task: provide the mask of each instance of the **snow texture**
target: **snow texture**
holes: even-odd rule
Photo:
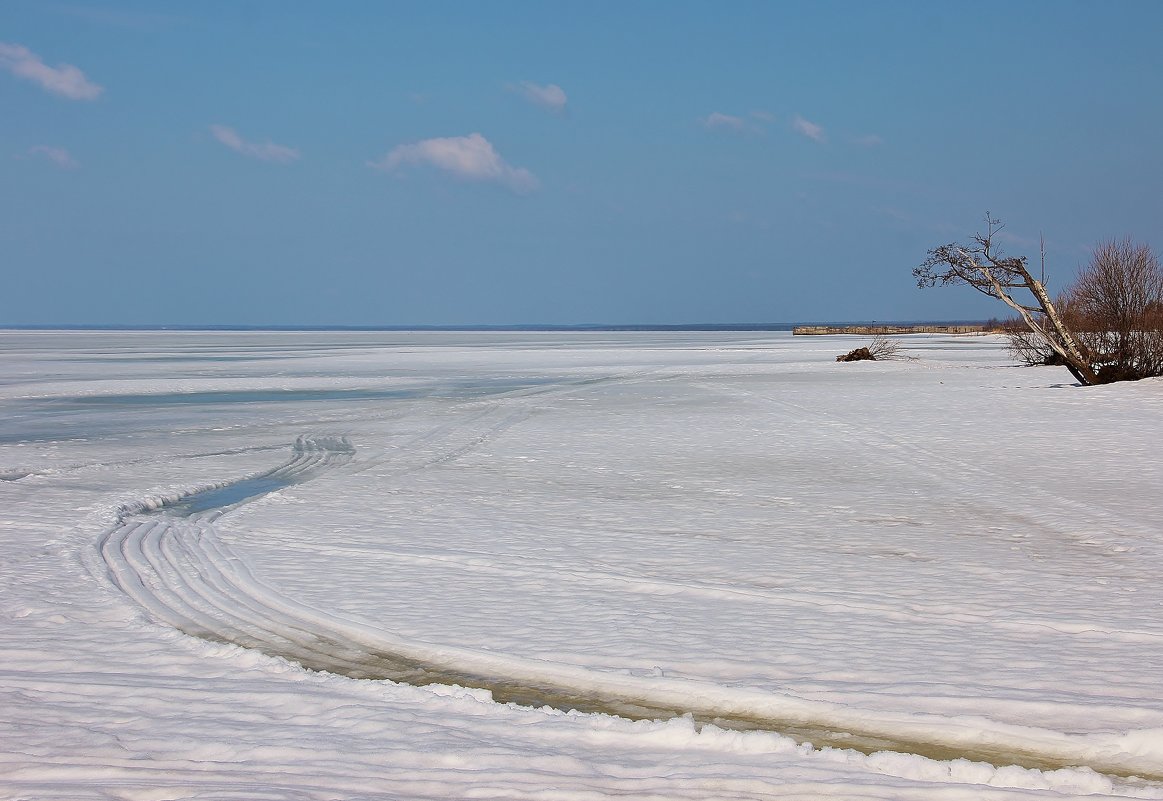
[[[836,364],[853,339],[761,333],[3,332],[0,348],[0,797],[26,799],[751,798],[986,799],[1163,796],[1163,603],[1159,440],[1163,385],[1159,380],[1079,389],[1061,368],[1012,368],[997,337],[912,336],[901,340],[912,361]]]

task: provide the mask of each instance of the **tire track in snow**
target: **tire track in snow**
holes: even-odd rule
[[[633,384],[651,379],[664,368],[655,367],[623,373],[560,381],[547,386],[527,387],[508,391],[488,401],[474,400],[459,404],[453,410],[462,416],[416,435],[393,447],[382,455],[361,459],[360,463],[349,468],[350,473],[360,473],[386,464],[398,465],[402,456],[408,456],[422,446],[448,438],[484,418],[502,413],[506,407],[515,403],[517,407],[505,414],[503,418],[465,444],[437,454],[414,464],[400,465],[395,475],[405,475],[456,460],[494,439],[508,429],[535,414],[540,408],[537,402],[612,384]]]
[[[421,446],[436,442],[458,433],[471,424],[489,417],[495,417],[502,408],[499,404],[490,404],[483,409],[474,411],[467,419],[459,419],[439,426],[409,439],[383,455],[361,461],[359,465],[351,468],[349,473],[362,473],[372,468],[386,465],[397,466],[400,454],[408,455]],[[423,459],[413,464],[400,464],[393,475],[400,476],[455,461],[494,439],[506,430],[528,418],[535,412],[535,408],[518,408],[505,415],[499,420],[493,423],[483,432],[474,436],[467,442]]]
[[[100,566],[107,578],[158,622],[203,639],[242,646],[299,663],[306,668],[361,679],[388,680],[416,685],[451,684],[488,690],[497,702],[619,715],[630,719],[663,719],[688,715],[699,723],[741,730],[767,730],[812,743],[872,752],[897,751],[942,760],[967,759],[1040,769],[1086,766],[1103,773],[1163,781],[1163,747],[1117,737],[1080,737],[1044,729],[1003,724],[981,718],[863,710],[842,704],[808,700],[761,691],[729,688],[702,681],[610,674],[570,665],[401,638],[388,630],[304,605],[262,581],[217,535],[213,524],[224,509],[212,509],[182,517],[171,512],[191,495],[146,500],[123,507],[117,522],[97,540]],[[351,461],[354,450],[344,439],[302,437],[287,463],[254,477],[300,481]],[[514,412],[467,442],[455,443],[413,470],[459,458],[521,418]]]

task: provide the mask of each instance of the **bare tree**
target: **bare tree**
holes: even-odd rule
[[[1049,296],[1042,281],[1032,276],[1028,269],[1026,257],[1005,257],[993,240],[1004,225],[986,213],[986,233],[975,235],[972,245],[952,243],[930,250],[925,261],[913,271],[920,288],[938,285],[963,284],[1005,303],[1018,313],[1035,339],[1057,354],[1074,377],[1084,385],[1096,384],[1100,381],[1084,350],[1068,327]]]
[[[1076,281],[1067,292],[1063,312],[1094,367],[1102,383],[1163,375],[1163,272],[1158,259],[1148,246],[1136,244],[1129,239],[1104,242],[1097,247],[1089,264],[1081,270]]]

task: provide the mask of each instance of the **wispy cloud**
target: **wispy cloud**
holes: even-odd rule
[[[704,117],[699,118],[699,123],[709,130],[720,130],[741,133],[757,134],[764,132],[769,124],[775,120],[775,116],[768,112],[759,110],[749,112],[746,116],[736,115],[715,111]]]
[[[529,81],[523,81],[518,84],[510,84],[508,88],[524,97],[527,101],[557,113],[564,112],[568,99],[566,93],[561,87],[555,84],[542,85]]]
[[[46,91],[72,100],[94,100],[104,91],[101,86],[89,80],[80,69],[70,64],[60,64],[54,68],[45,64],[37,54],[21,44],[0,42],[0,67],[19,77],[37,84]]]
[[[264,161],[279,163],[288,163],[298,160],[301,156],[300,152],[296,149],[268,141],[261,143],[245,141],[233,128],[217,124],[210,126],[210,132],[217,141],[229,148],[243,155]]]
[[[38,145],[31,148],[27,151],[30,156],[36,156],[46,159],[62,169],[73,169],[79,166],[77,162],[67,150],[63,148],[45,145]]]
[[[798,114],[793,117],[791,125],[793,130],[802,135],[817,142],[824,142],[826,138],[824,130],[821,126],[808,120]]]
[[[395,147],[380,160],[368,162],[368,166],[388,173],[403,166],[426,165],[445,171],[465,180],[499,183],[516,192],[523,193],[535,190],[539,184],[537,178],[527,169],[514,167],[501,158],[491,143],[481,133],[472,133],[466,136],[456,137],[433,138]]]
[[[884,143],[883,139],[879,136],[875,134],[866,134],[853,138],[853,143],[859,146],[868,148],[877,147]]]
[[[721,129],[737,131],[742,131],[746,129],[747,123],[745,119],[738,116],[722,113],[716,111],[700,119],[701,124],[708,129]]]

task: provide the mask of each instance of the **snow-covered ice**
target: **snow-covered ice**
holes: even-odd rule
[[[998,337],[912,336],[903,341],[911,361],[835,364],[852,339],[768,333],[2,332],[0,343],[0,793],[4,798],[858,798],[977,799],[1163,796],[1163,461],[1158,457],[1163,381],[1078,389],[1064,369],[1011,367]]]

